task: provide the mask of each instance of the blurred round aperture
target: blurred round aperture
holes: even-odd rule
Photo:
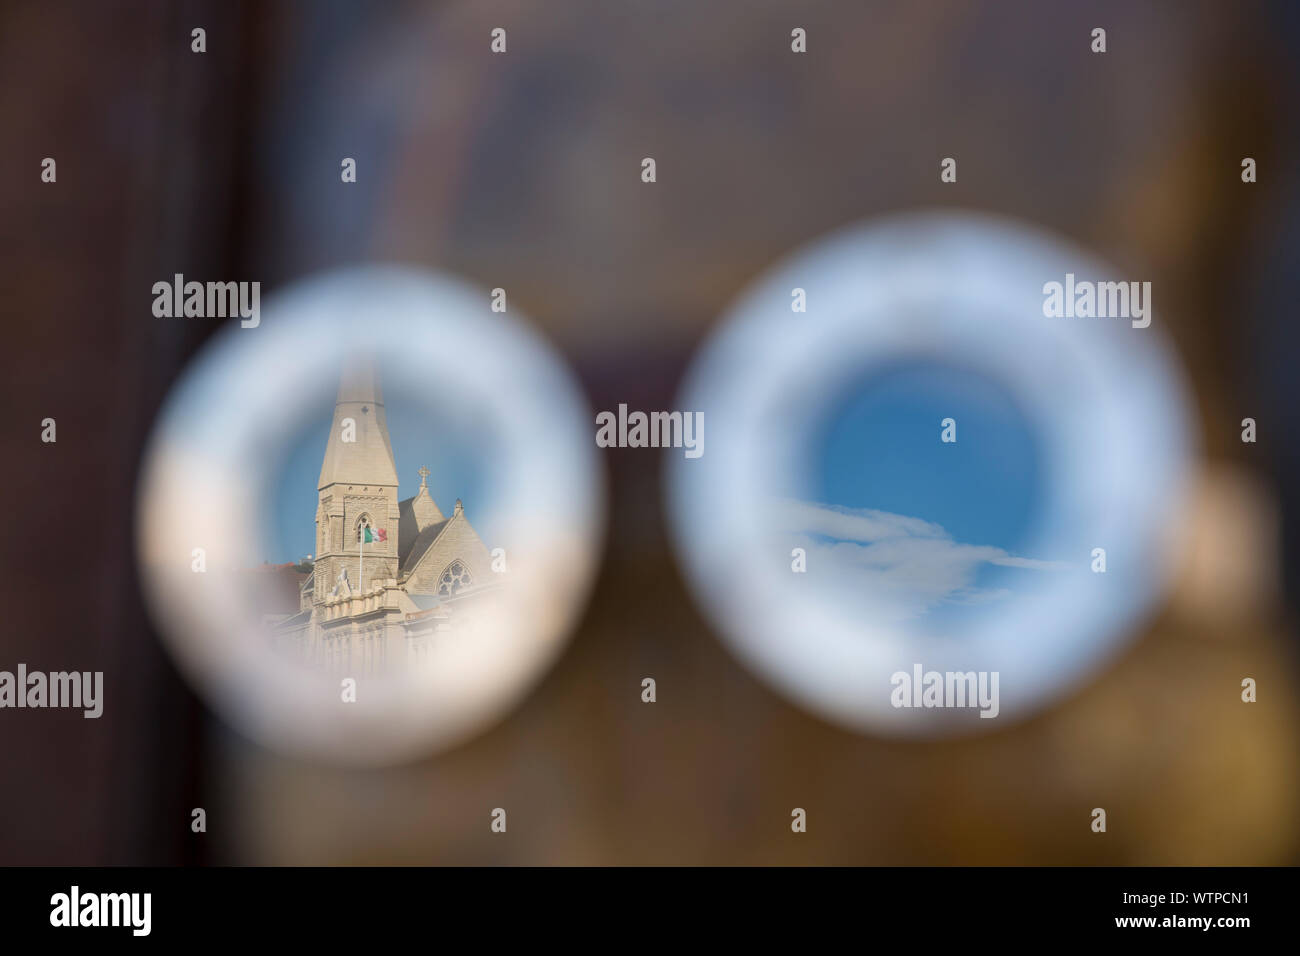
[[[138,548],[147,599],[183,670],[226,720],[268,745],[335,760],[376,762],[413,757],[462,738],[506,712],[561,648],[592,581],[603,503],[583,399],[555,355],[521,323],[491,311],[489,294],[444,278],[405,270],[364,269],[309,280],[267,301],[258,328],[229,327],[206,348],[178,383],[155,427],[138,492]]]
[[[916,215],[840,232],[776,268],[745,293],[692,368],[678,407],[705,412],[710,445],[703,459],[671,461],[671,508],[678,548],[693,590],[733,649],[765,677],[810,708],[853,727],[909,734],[994,726],[969,707],[900,707],[897,686],[923,674],[996,675],[999,699],[985,716],[1026,714],[1093,672],[1130,633],[1167,583],[1189,451],[1188,414],[1181,375],[1157,324],[1140,327],[1124,317],[1056,317],[1045,314],[1045,290],[1050,282],[1125,279],[1115,269],[1036,231],[978,216]]]

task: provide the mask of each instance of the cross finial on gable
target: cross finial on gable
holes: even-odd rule
[[[425,488],[427,479],[430,472],[425,466],[421,466],[418,470],[421,480],[420,488]]]

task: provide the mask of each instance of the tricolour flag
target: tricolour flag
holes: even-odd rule
[[[363,539],[365,543],[382,542],[386,542],[386,528],[375,529],[367,525],[364,529],[364,535]]]

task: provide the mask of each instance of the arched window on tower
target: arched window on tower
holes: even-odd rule
[[[355,547],[362,539],[366,528],[374,526],[368,513],[362,513],[355,521],[351,545]]]
[[[452,596],[466,588],[472,583],[470,572],[463,562],[458,559],[450,563],[440,576],[438,595],[445,597]]]

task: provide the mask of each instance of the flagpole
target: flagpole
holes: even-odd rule
[[[360,529],[359,558],[359,593],[364,594],[364,549],[365,533],[364,526]]]

